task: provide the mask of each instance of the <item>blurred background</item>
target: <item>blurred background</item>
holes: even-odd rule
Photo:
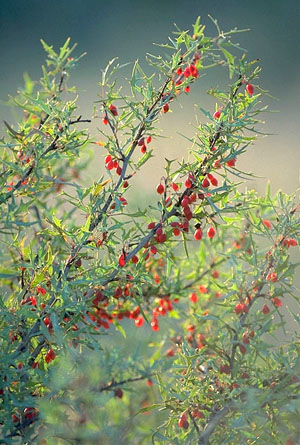
[[[267,98],[263,99],[275,113],[264,113],[265,123],[263,131],[272,135],[261,139],[239,160],[239,167],[252,171],[257,175],[270,179],[273,193],[280,188],[286,192],[293,192],[298,186],[300,152],[299,148],[300,58],[300,36],[299,32],[300,0],[222,0],[145,0],[117,0],[109,2],[101,0],[53,0],[49,2],[17,0],[1,2],[0,20],[1,63],[0,68],[0,129],[4,132],[3,118],[14,123],[14,114],[3,104],[9,94],[14,94],[23,83],[23,73],[27,71],[32,79],[39,79],[44,58],[44,52],[40,43],[40,37],[58,49],[69,35],[73,42],[78,42],[77,54],[87,51],[87,55],[72,74],[69,86],[75,84],[81,92],[80,111],[86,119],[92,115],[93,101],[97,100],[98,84],[101,70],[111,58],[118,56],[121,63],[132,62],[138,58],[145,67],[145,52],[163,53],[163,49],[152,46],[153,42],[164,43],[175,29],[174,22],[182,29],[189,29],[199,14],[207,28],[207,33],[214,36],[215,30],[208,13],[217,19],[222,30],[228,30],[236,27],[240,29],[251,28],[249,32],[237,34],[233,40],[248,50],[248,59],[259,58],[263,70],[260,82],[261,87],[269,91],[276,99]],[[228,80],[228,73],[212,70],[193,87],[190,95],[179,99],[185,110],[180,113],[180,106],[174,104],[173,111],[162,119],[162,134],[172,139],[155,141],[155,147],[163,158],[181,157],[186,153],[187,143],[176,131],[180,128],[181,132],[191,136],[194,132],[195,118],[194,102],[212,110],[215,106],[215,101],[205,95],[206,89]],[[163,163],[154,158],[149,162],[143,177],[135,179],[148,190],[151,183],[157,183],[163,171]],[[266,179],[256,179],[247,184],[251,188],[255,188],[261,193],[265,191]],[[90,172],[92,176],[102,169],[100,148],[96,146],[98,160]],[[92,132],[97,140],[97,126],[102,126],[101,120],[93,122]],[[200,119],[202,112],[196,111]],[[124,76],[130,74],[125,69]]]

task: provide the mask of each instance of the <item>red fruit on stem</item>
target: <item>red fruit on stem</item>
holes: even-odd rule
[[[139,260],[137,256],[138,255],[134,255],[131,260],[134,264],[137,264]]]
[[[114,392],[115,397],[117,397],[121,399],[123,396],[123,391],[119,388],[117,388]]]
[[[104,125],[108,125],[108,121],[109,122],[107,118],[105,116],[102,120],[102,121]]]
[[[208,230],[207,233],[208,238],[212,239],[213,238],[214,238],[216,232],[214,228],[214,227],[211,226]]]
[[[189,297],[190,301],[194,303],[197,303],[198,299],[197,295],[194,291]]]
[[[114,116],[117,116],[118,114],[117,109],[112,103],[109,107],[110,110]]]
[[[204,178],[201,185],[202,185],[203,188],[208,188],[210,184],[208,179],[206,178]]]
[[[253,95],[254,91],[254,88],[252,84],[248,83],[246,86],[246,89],[248,93],[250,96]]]
[[[183,76],[187,78],[191,76],[191,72],[189,67],[186,67],[183,74],[185,75]]]
[[[234,158],[230,159],[230,160],[226,162],[227,166],[232,167],[234,167],[236,163],[236,158]]]
[[[185,92],[188,93],[190,92],[190,86],[186,86],[184,89]]]
[[[123,254],[121,254],[119,258],[119,262],[118,260],[120,267],[124,267],[125,265],[125,255]]]
[[[137,317],[135,320],[135,324],[137,327],[141,327],[144,323],[144,318],[141,316]]]
[[[196,229],[196,230],[194,234],[194,239],[198,241],[200,241],[202,239],[203,233],[201,228],[200,228]]]
[[[163,194],[165,189],[163,184],[159,184],[156,189],[156,190],[158,194]]]
[[[215,119],[219,119],[221,115],[221,110],[219,109],[213,114],[213,118]]]
[[[271,229],[272,227],[272,225],[270,221],[266,219],[263,219],[262,221],[264,225],[267,229]]]
[[[166,103],[163,107],[163,112],[166,113],[169,111],[169,105],[167,104]]]
[[[270,311],[269,307],[265,304],[264,305],[262,309],[262,311],[265,315],[269,313]]]

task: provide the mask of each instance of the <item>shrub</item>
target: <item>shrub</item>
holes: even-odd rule
[[[40,83],[33,82],[27,75],[24,88],[9,100],[23,112],[16,126],[5,122],[7,133],[2,139],[1,206],[1,297],[0,416],[2,444],[29,443],[173,443],[210,444],[265,443],[272,444],[295,443],[299,421],[299,298],[292,282],[297,262],[289,255],[298,244],[299,229],[298,206],[294,197],[281,193],[260,197],[253,191],[243,191],[238,187],[249,174],[239,169],[239,158],[257,138],[261,113],[267,108],[260,103],[264,92],[257,83],[260,70],[232,40],[238,31],[222,32],[215,20],[216,36],[208,37],[198,18],[191,32],[178,30],[163,48],[165,56],[147,55],[147,63],[155,71],[149,75],[138,62],[134,62],[129,83],[131,93],[126,95],[117,84],[117,76],[123,67],[114,59],[107,66],[99,83],[101,95],[93,110],[100,135],[93,138],[85,128],[92,120],[78,115],[76,90],[68,86],[70,72],[81,58],[74,55],[69,39],[58,52],[42,41],[47,57]],[[226,90],[211,88],[208,92],[216,102],[215,109],[203,110],[193,138],[186,138],[190,153],[180,161],[166,160],[164,176],[160,178],[153,172],[157,184],[148,203],[134,181],[152,157],[160,158],[154,147],[160,133],[158,127],[182,96],[193,91],[194,85],[206,70],[221,66],[228,69],[230,85]],[[92,151],[103,153],[104,167],[98,179],[88,178],[86,172],[92,161]],[[294,334],[285,331],[292,319]]]

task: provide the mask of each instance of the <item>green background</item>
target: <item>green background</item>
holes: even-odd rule
[[[100,79],[100,71],[112,57],[119,57],[121,63],[138,59],[143,63],[145,51],[157,51],[151,44],[164,42],[174,29],[174,22],[182,29],[189,29],[199,14],[207,27],[207,33],[214,34],[215,30],[207,15],[210,14],[219,21],[221,28],[227,30],[236,26],[240,29],[251,28],[250,32],[238,34],[235,39],[243,47],[248,49],[248,58],[261,58],[262,73],[260,85],[278,99],[264,99],[276,113],[266,113],[264,131],[272,135],[257,142],[239,162],[239,167],[254,171],[257,175],[270,178],[273,192],[280,188],[287,192],[293,192],[298,186],[300,152],[299,148],[300,60],[299,56],[300,40],[299,32],[300,4],[299,0],[223,0],[208,1],[200,0],[156,0],[148,1],[126,0],[121,1],[83,0],[48,1],[26,0],[2,1],[0,11],[0,31],[1,53],[0,76],[0,99],[6,100],[8,94],[14,94],[17,88],[22,85],[24,70],[34,79],[39,79],[41,72],[40,67],[44,60],[44,54],[39,39],[43,39],[58,48],[69,35],[73,42],[78,42],[78,53],[87,51],[87,55],[72,75],[70,83],[77,85],[82,91],[80,100],[81,110],[85,117],[91,117],[93,101],[97,100],[97,83]],[[213,86],[228,75],[217,71],[200,80],[189,96],[181,99],[184,109],[180,113],[180,106],[171,107],[175,112],[164,117],[162,124],[163,134],[171,137],[171,141],[155,141],[155,147],[163,157],[172,158],[186,154],[187,144],[176,132],[179,127],[186,134],[190,135],[194,133],[189,123],[195,124],[193,102],[212,109],[216,104],[204,95],[205,89]],[[163,165],[154,157],[148,164],[142,178],[134,179],[150,193],[148,185],[159,181]],[[0,107],[1,131],[4,132],[3,119],[14,122],[15,116],[2,103]],[[266,180],[256,179],[247,185],[264,192]],[[96,152],[98,161],[90,172],[92,176],[97,175],[98,170],[102,171],[101,152]],[[94,135],[98,124],[102,125],[99,120],[93,124]]]

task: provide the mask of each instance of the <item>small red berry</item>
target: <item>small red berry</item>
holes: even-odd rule
[[[189,67],[186,67],[184,71],[184,77],[188,78],[189,77],[191,76],[191,72]]]
[[[246,86],[246,89],[248,93],[250,96],[253,95],[254,91],[254,88],[252,84],[248,83]]]
[[[189,297],[190,301],[194,303],[197,303],[198,299],[197,295],[194,291]]]
[[[214,238],[216,232],[214,228],[214,227],[211,226],[208,230],[207,233],[208,238],[212,239],[213,238]]]
[[[188,93],[190,92],[190,86],[186,86],[184,89],[185,92]]]
[[[226,162],[227,166],[232,167],[234,167],[236,163],[236,158],[234,158],[230,159],[230,160]]]
[[[114,392],[115,397],[117,397],[121,399],[123,396],[123,391],[119,388],[117,388]]]
[[[150,142],[151,144],[152,138],[151,136],[148,136],[146,141],[148,145]]]
[[[102,120],[102,121],[104,125],[108,125],[108,121],[109,122],[107,118],[105,116]]]
[[[269,307],[265,304],[264,305],[262,309],[262,311],[264,314],[268,314],[270,311]]]
[[[169,105],[167,104],[166,103],[163,107],[163,112],[166,113],[169,111]]]
[[[124,254],[121,254],[119,258],[119,263],[120,267],[124,267],[125,265],[125,258]]]
[[[117,109],[112,103],[109,107],[110,110],[114,116],[117,116],[118,114]]]
[[[204,178],[202,182],[202,187],[204,188],[208,188],[210,184],[208,179],[206,178]]]
[[[141,327],[144,323],[144,318],[141,316],[137,317],[135,320],[135,324],[137,327]]]
[[[164,193],[164,191],[165,189],[163,184],[159,184],[156,189],[157,193],[160,194]]]
[[[138,255],[134,255],[131,260],[134,264],[137,264],[139,260],[137,256]]]
[[[194,234],[194,239],[198,241],[200,241],[202,239],[203,233],[201,228],[200,228],[196,229],[196,230]]]
[[[271,229],[272,227],[272,225],[270,221],[266,219],[263,219],[262,221],[264,225],[267,229]]]
[[[219,109],[213,114],[213,118],[215,119],[219,119],[221,115],[221,110]]]

